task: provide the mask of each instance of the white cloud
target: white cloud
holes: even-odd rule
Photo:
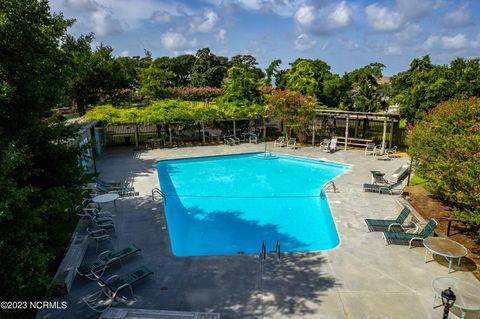
[[[327,33],[334,30],[348,26],[352,20],[353,11],[351,7],[348,6],[346,1],[340,1],[342,2],[319,8],[309,5],[304,4],[299,7],[294,16],[295,21],[300,28],[301,31],[306,32],[310,32]]]
[[[433,48],[438,42],[440,38],[439,36],[434,35],[430,35],[424,42],[422,46],[422,48],[427,50]]]
[[[471,18],[470,13],[468,7],[468,5],[464,5],[453,11],[446,12],[442,18],[442,22],[445,26],[450,27],[455,27],[467,25],[471,23]]]
[[[98,9],[99,5],[96,1],[92,0],[65,0],[65,5],[70,8],[77,10],[94,11]]]
[[[202,16],[195,16],[191,17],[190,22],[190,30],[193,32],[207,33],[212,31],[216,25],[218,21],[218,16],[215,12],[210,10],[206,10],[203,14]]]
[[[237,10],[260,11],[268,13],[273,13],[285,17],[292,17],[299,7],[305,4],[306,0],[203,0],[213,5],[222,7],[222,11],[231,12]]]
[[[296,38],[295,43],[295,48],[300,51],[305,51],[310,49],[315,46],[317,42],[308,35],[306,34],[301,34]]]
[[[340,47],[344,48],[348,50],[352,50],[357,49],[359,48],[359,44],[349,39],[339,39],[338,42]]]
[[[405,20],[415,20],[423,17],[431,13],[435,9],[436,9],[438,4],[432,0],[424,0],[420,1],[416,0],[396,0],[396,7],[398,11],[401,15],[405,17]]]
[[[388,55],[401,55],[403,52],[402,48],[400,46],[396,45],[387,45],[384,50],[384,53]]]
[[[196,46],[196,39],[189,39],[183,34],[179,32],[175,31],[168,31],[161,35],[161,43],[164,48],[170,51],[177,51],[182,50]]]
[[[449,49],[462,49],[466,48],[470,46],[470,43],[465,35],[461,33],[458,34],[454,36],[443,36],[441,39],[442,44],[444,48]]]
[[[377,31],[386,32],[390,32],[397,31],[408,25],[424,18],[432,12],[440,7],[438,1],[430,0],[424,0],[420,1],[416,0],[396,0],[394,4],[390,6],[379,3],[370,4],[365,9],[368,23]]]
[[[224,42],[226,37],[227,30],[223,29],[220,29],[217,34],[217,40],[220,42]]]
[[[366,9],[367,19],[369,23],[375,30],[382,31],[394,31],[399,30],[403,23],[403,16],[398,12],[391,9],[387,7],[383,7],[376,4],[367,5]]]
[[[315,8],[312,6],[303,5],[298,8],[298,9],[295,14],[294,17],[296,21],[301,27],[306,28],[310,27],[314,22],[315,20]]]
[[[167,24],[171,22],[172,18],[171,14],[165,11],[162,11],[158,10],[152,13],[151,19],[162,24]]]
[[[262,6],[262,2],[257,0],[238,0],[238,3],[242,4],[246,9],[253,10],[259,10]]]
[[[128,57],[129,55],[129,51],[127,50],[125,50],[121,52],[120,55],[120,56],[124,57]]]
[[[111,13],[106,10],[99,9],[91,14],[91,20],[95,34],[102,36],[118,33],[123,31],[121,23],[118,19],[113,18]]]
[[[342,1],[342,2],[338,4],[336,8],[329,14],[327,19],[328,21],[328,26],[331,28],[338,28],[345,27],[349,25],[351,21],[353,10],[347,5],[346,1]]]

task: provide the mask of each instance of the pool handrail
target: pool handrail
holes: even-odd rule
[[[157,194],[161,196],[163,200],[163,202],[166,206],[167,205],[166,194],[158,188],[153,188],[152,191],[152,200],[155,201],[155,194]]]

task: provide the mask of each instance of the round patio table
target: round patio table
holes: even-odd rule
[[[94,202],[100,204],[111,202],[113,201],[115,211],[116,213],[116,200],[120,197],[119,194],[115,193],[106,193],[108,194],[104,194],[93,197],[92,200]]]
[[[455,304],[452,306],[458,308],[461,312],[461,319],[465,318],[467,312],[477,312],[480,319],[480,287],[471,283],[457,278],[451,277],[440,277],[434,279],[432,283],[432,288],[434,293],[434,297],[433,306],[435,308],[442,305],[435,305],[437,297],[441,299],[441,295],[442,291],[450,287],[454,293],[456,297]]]
[[[464,246],[454,241],[447,238],[439,237],[429,237],[424,239],[423,243],[425,247],[425,263],[427,263],[427,256],[429,251],[432,255],[435,254],[443,256],[448,262],[448,273],[452,272],[451,271],[451,267],[453,259],[458,259],[458,264],[460,266],[461,258],[467,255],[468,251]]]

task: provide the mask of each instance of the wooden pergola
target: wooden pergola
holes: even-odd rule
[[[323,127],[319,129],[324,132],[327,131],[326,127],[326,123],[330,118],[335,120],[340,119],[345,121],[345,149],[347,149],[347,142],[349,138],[349,126],[352,121],[354,121],[355,129],[354,138],[357,138],[357,131],[360,121],[363,121],[363,135],[365,135],[366,125],[364,125],[370,121],[379,122],[383,122],[382,147],[382,153],[384,152],[387,130],[388,124],[390,124],[389,148],[391,147],[395,128],[398,132],[400,117],[398,114],[385,112],[381,113],[359,112],[339,110],[324,110],[318,109],[316,112],[316,117],[312,124],[312,129],[315,133],[315,125],[318,119],[322,120]],[[314,146],[315,140],[315,134],[312,134],[312,143]]]

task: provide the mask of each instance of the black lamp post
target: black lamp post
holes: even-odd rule
[[[449,288],[442,291],[441,293],[442,303],[444,307],[444,310],[443,319],[448,319],[449,309],[454,305],[456,298],[455,294],[453,292],[450,287]]]

